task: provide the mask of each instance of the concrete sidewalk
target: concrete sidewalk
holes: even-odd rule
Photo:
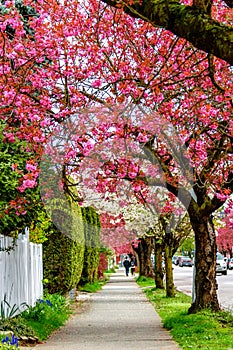
[[[71,317],[65,326],[60,328],[57,332],[53,333],[47,341],[32,348],[34,350],[118,350],[122,349],[127,350],[180,350],[168,331],[163,328],[159,317],[152,306],[136,283],[133,277],[125,277],[124,270],[120,269],[117,273],[112,275],[110,279],[100,292],[92,294],[88,301],[84,302],[84,308],[81,313],[77,312]],[[24,348],[29,350],[31,348]]]

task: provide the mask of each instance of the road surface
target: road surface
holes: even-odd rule
[[[218,290],[218,296],[221,307],[233,311],[233,292],[232,294],[233,286],[233,270],[228,270],[226,276],[218,274],[217,276]],[[173,269],[174,275],[174,283],[177,289],[191,296],[192,296],[192,284],[193,272],[193,268],[189,267],[181,267],[173,265],[174,271]]]

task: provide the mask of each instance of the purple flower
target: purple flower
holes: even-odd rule
[[[14,346],[18,347],[18,338],[14,336],[14,335],[13,333],[11,341],[10,339],[7,335],[1,342],[3,343],[7,343],[11,345],[16,345]]]
[[[52,304],[50,300],[48,299],[46,299],[46,303],[50,306],[52,307]]]

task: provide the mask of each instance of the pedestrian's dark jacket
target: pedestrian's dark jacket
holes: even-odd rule
[[[126,267],[130,267],[130,261],[128,260],[124,260],[123,264],[125,268]]]

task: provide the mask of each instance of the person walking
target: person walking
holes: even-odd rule
[[[124,261],[123,264],[125,268],[125,271],[127,277],[129,275],[130,261],[128,258],[128,256],[126,256]]]
[[[132,276],[134,276],[135,272],[135,270],[136,260],[134,256],[132,256],[130,262],[130,271]]]

